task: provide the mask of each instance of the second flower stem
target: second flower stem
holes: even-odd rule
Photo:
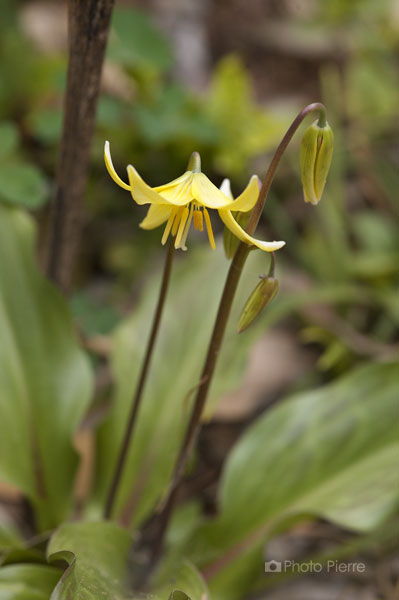
[[[139,409],[145,386],[152,356],[157,336],[169,285],[170,278],[175,250],[174,243],[175,239],[171,236],[167,255],[164,266],[162,281],[157,304],[153,319],[150,335],[148,341],[147,346],[135,392],[128,421],[116,464],[104,511],[104,518],[109,519],[112,515],[119,487],[122,477],[137,421]]]
[[[162,552],[165,533],[173,510],[178,490],[189,458],[200,427],[200,420],[205,404],[223,338],[230,313],[234,297],[245,262],[250,250],[249,246],[244,243],[240,243],[229,269],[213,330],[199,385],[185,435],[176,461],[168,494],[159,514],[157,537],[155,544],[152,549],[151,566],[156,563]]]

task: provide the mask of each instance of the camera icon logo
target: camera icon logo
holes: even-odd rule
[[[279,561],[274,560],[270,560],[265,562],[265,572],[270,573],[280,573],[282,570],[282,563]]]

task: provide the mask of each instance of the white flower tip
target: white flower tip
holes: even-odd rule
[[[262,185],[262,183],[258,175],[254,174],[255,175],[252,175],[250,179],[250,183],[252,183],[252,181],[256,181],[260,189]]]
[[[225,178],[220,186],[219,190],[226,196],[231,200],[233,200],[233,196],[232,194],[230,180],[227,178]]]
[[[133,166],[134,165],[129,164],[128,166],[127,164],[127,172],[130,185],[134,176],[138,176],[138,172],[137,171]]]

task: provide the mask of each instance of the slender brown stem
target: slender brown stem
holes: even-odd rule
[[[229,269],[216,318],[201,377],[202,384],[198,388],[188,426],[176,461],[171,483],[167,497],[158,516],[159,528],[151,559],[152,566],[156,563],[163,549],[164,537],[175,503],[178,490],[190,455],[200,428],[200,421],[212,379],[236,291],[250,248],[247,244],[241,242],[234,256]],[[258,199],[252,211],[246,230],[250,235],[254,233],[260,219],[268,193],[278,165],[284,152],[297,129],[305,117],[314,110],[320,113],[320,119],[325,119],[325,107],[319,103],[313,103],[304,108],[298,115],[287,131],[275,153],[269,167],[260,190]]]
[[[64,289],[68,289],[71,284],[74,267],[78,254],[84,218],[82,200],[87,180],[90,146],[93,132],[95,115],[100,86],[101,74],[114,0],[68,0],[69,56],[67,84],[64,105],[64,120],[56,178],[55,195],[52,206],[47,254],[47,274]]]
[[[105,507],[104,514],[104,518],[111,518],[116,498],[126,461],[129,449],[131,445],[135,428],[137,421],[138,413],[143,394],[153,352],[154,347],[158,333],[169,284],[175,250],[174,243],[174,237],[171,237],[168,252],[165,261],[162,280],[157,304],[153,319],[151,330],[139,378],[133,399],[131,410],[114,472]]]

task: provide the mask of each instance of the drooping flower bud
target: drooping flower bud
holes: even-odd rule
[[[224,248],[227,259],[232,259],[241,241],[225,226],[224,233]],[[251,212],[242,212],[238,211],[233,213],[234,218],[241,228],[245,230],[250,218]]]
[[[275,296],[278,290],[278,280],[270,276],[262,277],[262,278],[249,297],[241,313],[238,325],[238,333],[240,333],[247,329],[262,312],[268,303],[269,304]]]
[[[330,166],[333,152],[334,136],[329,124],[325,120],[323,127],[319,120],[310,125],[305,132],[301,143],[300,154],[300,162],[301,176],[305,202],[310,202],[314,205],[317,205],[321,198]]]

